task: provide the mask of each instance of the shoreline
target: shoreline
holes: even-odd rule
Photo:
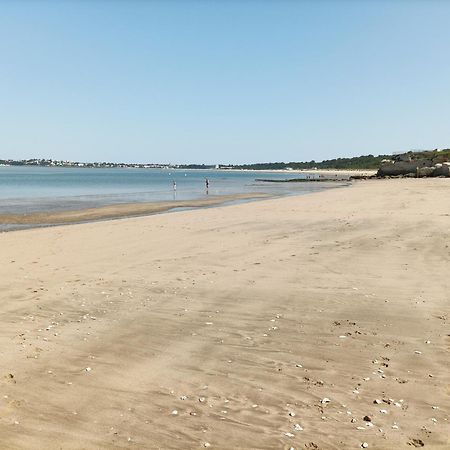
[[[47,211],[17,214],[0,214],[0,232],[18,231],[38,227],[43,227],[121,219],[135,217],[142,217],[179,210],[208,208],[249,201],[254,201],[273,198],[280,198],[288,196],[307,195],[318,191],[304,191],[297,193],[291,193],[283,195],[258,192],[226,195],[212,195],[208,198],[203,198],[188,200],[180,200],[145,202],[122,203],[70,210]],[[319,191],[349,186],[349,183],[341,184],[346,180],[320,180],[330,184]]]
[[[146,216],[158,213],[162,213],[177,209],[198,208],[202,208],[210,206],[216,206],[231,202],[236,202],[246,200],[270,198],[271,194],[252,193],[247,194],[238,194],[218,196],[212,196],[206,199],[183,200],[179,200],[155,202],[132,203],[109,205],[73,210],[65,210],[50,212],[37,212],[26,214],[0,214],[0,225],[61,225],[75,223],[87,223],[102,220],[109,220],[122,218]]]

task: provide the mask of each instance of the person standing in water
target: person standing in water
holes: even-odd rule
[[[209,179],[207,178],[205,178],[205,183],[206,193],[208,193],[209,185]]]

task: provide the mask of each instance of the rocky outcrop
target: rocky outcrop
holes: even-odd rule
[[[450,163],[443,163],[441,164],[437,164],[435,165],[435,169],[433,175],[433,176],[437,176],[450,177]]]
[[[450,177],[450,162],[438,162],[437,160],[429,158],[421,158],[415,159],[407,155],[398,155],[392,160],[383,160],[377,173],[377,177],[400,176],[432,177]]]

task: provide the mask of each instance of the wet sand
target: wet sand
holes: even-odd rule
[[[248,194],[238,194],[232,195],[212,196],[208,198],[192,200],[178,200],[142,203],[132,203],[111,205],[73,210],[65,210],[49,212],[35,212],[27,214],[0,214],[0,225],[51,225],[93,221],[100,220],[147,215],[169,211],[174,209],[185,208],[199,208],[218,205],[229,202],[255,199],[269,197],[269,195],[258,193],[250,193]]]
[[[1,353],[0,410],[0,443],[2,448],[62,449],[137,448],[237,448],[356,449],[366,442],[369,449],[450,448],[450,262],[450,226],[449,181],[445,179],[407,179],[360,182],[348,189],[335,189],[309,195],[167,214],[0,234],[0,345]]]

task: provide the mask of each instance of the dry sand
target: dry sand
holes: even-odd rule
[[[44,449],[157,448],[228,448],[356,449],[367,442],[370,449],[409,449],[424,444],[426,448],[450,449],[450,263],[450,224],[449,179],[406,179],[359,182],[355,186],[308,195],[171,214],[0,234],[1,358],[0,405],[0,447]]]

